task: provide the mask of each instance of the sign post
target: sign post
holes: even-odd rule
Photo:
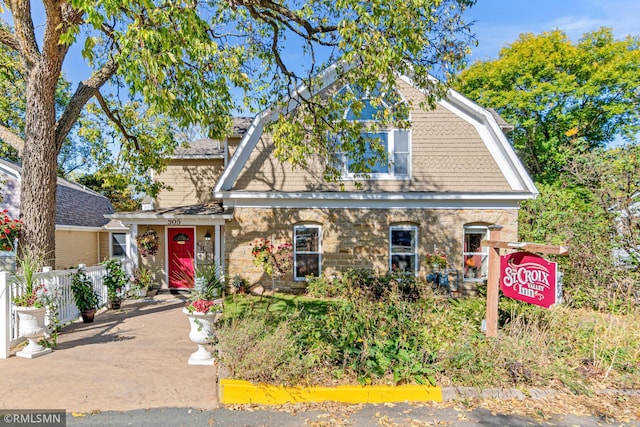
[[[548,307],[556,303],[556,292],[555,285],[547,287],[546,283],[551,284],[551,279],[555,280],[557,272],[555,264],[533,254],[514,253],[502,258],[502,275],[507,277],[503,277],[502,286],[505,295],[528,302]],[[503,227],[499,225],[493,225],[489,227],[489,240],[482,241],[482,245],[491,248],[489,252],[487,282],[486,329],[486,337],[497,337],[498,303],[501,280],[501,264],[500,249],[507,249],[547,254],[566,255],[568,251],[567,247],[523,242],[506,242],[500,241],[500,232]]]
[[[491,247],[488,259],[487,293],[486,316],[486,336],[491,337],[497,336],[498,303],[499,299],[500,258],[500,247]],[[491,241],[499,241],[501,232],[503,227],[499,225],[488,226],[489,230],[489,236]]]

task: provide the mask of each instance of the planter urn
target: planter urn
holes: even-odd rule
[[[81,311],[81,316],[83,320],[83,323],[93,323],[95,316],[96,311],[97,310],[94,309],[90,310],[85,310]]]
[[[188,360],[188,365],[214,365],[215,359],[211,352],[208,348],[214,337],[214,324],[223,314],[219,312],[209,312],[205,313],[199,312],[194,312],[190,313],[185,307],[182,312],[187,314],[190,324],[190,330],[189,337],[198,347],[197,351],[191,354]]]
[[[28,345],[16,353],[16,356],[26,358],[34,358],[51,352],[52,350],[40,344],[40,340],[43,338],[45,330],[44,321],[46,312],[46,308],[25,307],[17,306],[15,310],[18,316],[19,322],[19,328],[20,336],[28,339]]]

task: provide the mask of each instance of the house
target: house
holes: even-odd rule
[[[107,227],[108,221],[104,215],[113,213],[114,209],[107,198],[85,187],[62,178],[57,178],[55,233],[56,249],[55,254],[56,264],[53,268],[60,269],[73,267],[81,264],[94,265],[110,257],[109,246],[110,233]],[[2,199],[0,203],[0,210],[6,209],[12,218],[20,218],[20,193],[21,167],[14,163],[0,159],[0,181],[2,181]],[[13,260],[11,254],[4,254],[0,261],[4,269],[12,269]],[[116,229],[122,231],[127,230],[120,224]]]
[[[110,215],[129,226],[134,235],[153,228],[164,251],[141,261],[155,268],[166,287],[186,286],[173,278],[179,270],[192,271],[194,265],[214,263],[224,270],[227,279],[238,275],[254,283],[271,284],[258,267],[253,265],[250,244],[261,237],[276,243],[293,243],[295,266],[290,277],[281,278],[278,288],[294,290],[304,288],[307,275],[328,275],[352,267],[372,268],[379,271],[400,270],[423,276],[432,268],[425,261],[425,255],[438,251],[448,256],[448,267],[459,271],[464,278],[463,289],[471,291],[486,277],[487,249],[480,246],[491,224],[500,224],[504,240],[517,241],[517,215],[519,202],[537,196],[537,190],[503,132],[510,126],[495,115],[451,89],[445,99],[438,100],[435,110],[426,111],[416,107],[410,110],[411,129],[376,129],[376,136],[387,147],[389,162],[378,163],[369,177],[364,179],[353,172],[347,159],[337,156],[342,172],[341,182],[326,182],[322,176],[323,158],[311,159],[308,170],[293,169],[275,159],[270,135],[264,131],[265,125],[279,111],[266,111],[251,120],[236,120],[234,133],[224,141],[197,141],[174,157],[167,170],[157,177],[174,189],[162,192],[146,211]],[[401,77],[397,89],[397,98],[417,106],[423,95],[407,77]],[[329,68],[325,77],[328,87],[336,84]],[[346,85],[333,90],[352,90]]]

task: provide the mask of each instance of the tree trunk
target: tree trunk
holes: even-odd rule
[[[20,240],[21,246],[43,255],[50,265],[55,267],[55,233],[57,170],[55,89],[59,73],[47,67],[45,61],[42,61],[32,69],[27,77],[27,100],[25,122],[25,143],[23,155],[20,204],[21,218],[23,222]]]

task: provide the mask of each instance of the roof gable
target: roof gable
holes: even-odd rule
[[[483,162],[490,162],[497,175],[490,179],[493,183],[500,179],[504,183],[494,187],[486,186],[485,192],[519,193],[521,199],[536,197],[537,189],[502,131],[508,124],[498,122],[498,118],[487,109],[481,107],[454,90],[450,90],[444,99],[440,99],[437,103],[441,116],[445,112],[468,128],[461,132],[473,133],[478,142],[476,147],[481,147],[482,153],[476,149],[475,155]],[[282,186],[273,186],[269,188],[256,186],[251,187],[244,184],[250,181],[248,177],[253,173],[254,182],[260,181],[260,177],[255,176],[259,168],[268,167],[276,161],[267,153],[256,159],[256,150],[269,151],[269,136],[263,133],[266,124],[283,112],[274,110],[267,110],[257,116],[244,136],[239,146],[214,190],[216,197],[232,198],[236,196],[241,197],[240,193],[253,191],[270,192],[277,191],[287,193],[311,191],[341,191],[328,183],[320,188],[316,182],[305,189]],[[365,181],[365,191],[382,192],[402,192],[413,191],[435,193],[450,193],[454,191],[476,193],[482,190],[471,177],[458,190],[436,185],[429,187],[425,185],[426,180],[420,181],[413,176],[411,181],[395,187],[381,184],[380,180],[373,185],[371,181]],[[290,175],[299,183],[312,181],[310,177],[313,173],[294,171],[284,165],[279,165],[281,175]],[[467,156],[467,163],[471,154],[464,152],[464,147],[445,146],[440,143],[440,156],[460,157]],[[328,72],[323,80],[324,88],[331,84],[335,79],[335,73]],[[417,91],[410,78],[403,76],[398,81]],[[448,126],[447,122],[452,120],[445,117],[439,127]],[[414,129],[420,124],[412,118]],[[264,177],[275,175],[269,170]],[[292,100],[289,109],[296,104]],[[446,169],[445,161],[441,168]],[[451,147],[451,153],[446,152]],[[252,168],[248,174],[247,168]]]

